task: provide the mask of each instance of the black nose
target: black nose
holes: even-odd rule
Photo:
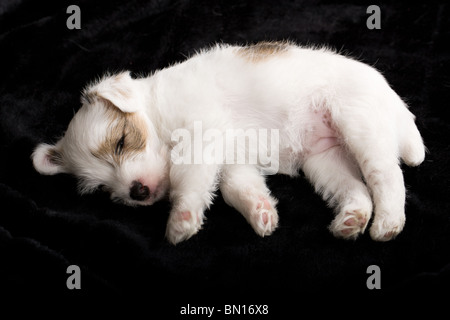
[[[140,201],[146,200],[149,196],[150,194],[149,188],[138,181],[133,181],[130,190],[130,195],[131,199],[135,200]]]

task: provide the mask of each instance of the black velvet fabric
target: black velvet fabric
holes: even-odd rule
[[[7,0],[0,3],[1,86],[0,91],[0,288],[2,295],[16,295],[34,300],[43,297],[76,299],[96,304],[101,297],[117,301],[134,300],[134,304],[153,311],[159,309],[171,316],[179,315],[181,307],[188,305],[267,304],[273,316],[311,306],[319,300],[326,303],[317,312],[325,311],[328,302],[343,300],[347,307],[358,298],[394,301],[402,296],[423,297],[432,295],[449,296],[450,260],[449,134],[450,68],[450,6],[444,1],[428,1],[420,4],[409,1],[378,2],[381,12],[381,30],[369,30],[366,25],[368,1],[224,1],[218,0],[182,1],[55,1]],[[240,44],[288,39],[304,45],[326,45],[376,67],[410,106],[428,149],[426,161],[418,168],[403,167],[407,189],[406,224],[404,231],[392,242],[381,243],[372,241],[367,232],[356,241],[337,240],[326,230],[334,215],[303,177],[269,176],[268,185],[278,199],[279,227],[271,237],[259,238],[240,214],[226,205],[219,194],[207,215],[203,230],[187,241],[173,247],[163,238],[170,204],[162,201],[150,207],[133,208],[113,203],[101,192],[86,196],[77,195],[75,178],[67,175],[43,176],[34,171],[30,158],[33,148],[40,142],[55,142],[62,135],[74,113],[80,106],[80,92],[87,83],[106,72],[130,70],[136,77],[163,68],[217,42]],[[81,8],[81,29],[68,30],[66,7],[75,3]],[[69,290],[66,286],[68,265],[81,267],[81,290]],[[369,290],[366,285],[369,265],[379,265],[381,273],[381,290]],[[108,309],[122,305],[110,303]]]

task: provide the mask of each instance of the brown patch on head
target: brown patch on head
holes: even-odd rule
[[[112,165],[118,164],[119,165],[126,159],[137,155],[145,149],[148,136],[147,127],[145,122],[140,116],[135,113],[127,113],[123,112],[106,100],[104,102],[107,109],[107,116],[111,122],[105,139],[96,150],[92,151],[92,154],[97,158],[108,161]]]
[[[238,55],[239,55],[253,62],[259,62],[266,59],[276,56],[280,55],[288,51],[291,46],[288,42],[270,42],[264,41],[266,42],[260,42],[254,45],[243,47],[238,49]]]

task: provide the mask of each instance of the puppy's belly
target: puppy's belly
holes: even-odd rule
[[[340,140],[338,136],[337,131],[333,125],[331,117],[329,113],[325,111],[313,111],[310,116],[310,120],[309,127],[312,129],[308,132],[304,147],[305,153],[306,156],[315,155],[323,152],[329,149],[340,145]]]

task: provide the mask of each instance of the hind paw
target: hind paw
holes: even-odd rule
[[[384,215],[383,218],[377,218],[377,214],[370,229],[370,234],[372,239],[376,241],[388,241],[394,239],[403,229],[405,222],[405,218],[404,214],[393,217]]]
[[[369,210],[361,209],[346,209],[344,208],[335,218],[332,222],[329,228],[335,237],[347,239],[355,239],[364,232],[367,226],[371,213]]]

